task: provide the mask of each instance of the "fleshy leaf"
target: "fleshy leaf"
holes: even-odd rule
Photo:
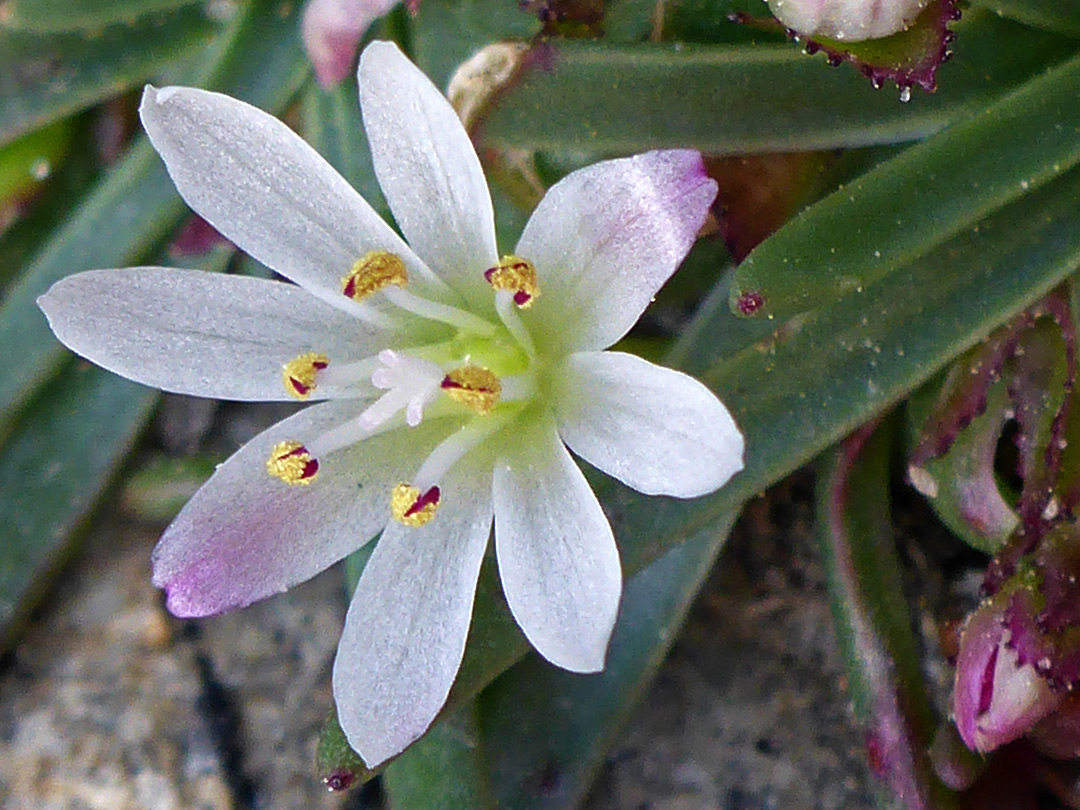
[[[1008,417],[1008,392],[1004,380],[998,380],[991,385],[985,399],[985,412],[973,418],[943,455],[909,466],[908,475],[911,482],[928,500],[938,517],[957,535],[975,548],[992,554],[1002,546],[1018,525],[1019,518],[999,489],[994,464],[997,446]],[[934,406],[939,400],[934,390],[917,393],[909,405],[909,417],[915,426],[922,421],[920,412],[929,412],[935,416]],[[941,393],[970,366],[966,359],[960,359],[947,377]],[[923,439],[932,434],[923,432]]]
[[[907,30],[888,37],[858,42],[849,42],[817,36],[803,37],[792,31],[794,38],[804,40],[807,53],[825,52],[829,65],[838,66],[845,61],[851,63],[872,81],[874,88],[881,88],[887,80],[894,81],[901,90],[901,101],[910,100],[910,88],[917,84],[929,93],[937,89],[937,69],[951,57],[950,45],[955,36],[949,28],[950,23],[959,19],[961,15],[956,0],[935,0],[919,16],[914,25]]]
[[[871,422],[844,441],[828,461],[818,487],[818,534],[827,571],[836,632],[847,663],[857,719],[865,729],[867,753],[871,768],[910,809],[943,810],[954,806],[951,794],[935,776],[927,753],[935,727],[929,701],[923,688],[916,643],[905,603],[889,514],[888,495],[890,434]]]

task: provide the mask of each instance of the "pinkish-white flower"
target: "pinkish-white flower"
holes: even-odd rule
[[[886,37],[908,29],[931,0],[767,0],[770,10],[784,25],[805,36],[819,36],[847,42],[853,42]]]
[[[164,268],[89,271],[61,281],[39,300],[56,334],[71,349],[120,375],[170,391],[237,400],[323,399],[257,436],[222,465],[167,529],[153,555],[154,577],[177,616],[205,616],[249,604],[301,582],[382,534],[356,589],[336,658],[333,685],[341,724],[351,743],[371,767],[395,755],[424,732],[444,703],[463,655],[479,570],[494,522],[495,554],[509,607],[528,639],[551,663],[576,672],[602,669],[621,591],[620,561],[609,522],[568,450],[641,492],[687,498],[714,491],[742,467],[743,438],[723,404],[697,380],[630,355],[603,351],[627,332],[691,247],[717,191],[696,151],[659,151],[601,163],[571,174],[551,189],[535,211],[511,257],[497,253],[490,195],[472,143],[446,99],[391,43],[373,43],[360,58],[362,112],[377,174],[404,240],[305,142],[271,116],[226,96],[188,88],[147,89],[140,112],[146,129],[187,203],[236,245],[295,284]]]

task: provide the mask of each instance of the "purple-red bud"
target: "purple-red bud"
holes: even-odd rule
[[[1055,710],[1061,702],[1062,694],[1055,692],[1030,662],[1021,664],[1016,650],[1010,645],[1004,622],[1009,593],[1008,588],[986,602],[971,615],[963,631],[957,663],[953,700],[953,714],[958,731],[968,748],[985,753],[1026,734],[1042,719]]]

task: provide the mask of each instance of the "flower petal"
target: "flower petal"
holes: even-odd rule
[[[690,498],[713,492],[743,467],[743,438],[729,412],[711,391],[699,382],[680,372],[657,366],[635,356],[614,352],[571,354],[558,371],[555,398],[560,435],[572,450],[591,464],[642,493]]]
[[[428,420],[416,429],[401,428],[383,433],[322,458],[317,477],[307,486],[291,486],[269,475],[265,467],[272,447],[281,441],[296,440],[307,445],[327,430],[356,417],[366,404],[360,401],[334,401],[310,407],[258,435],[224,463],[188,503],[165,532],[153,554],[153,583],[166,590],[169,610],[179,616],[207,616],[249,604],[304,581],[361,546],[383,527],[389,518],[390,490],[419,464],[428,452],[457,423],[450,420]]]
[[[325,87],[332,86],[348,76],[353,66],[360,40],[371,23],[388,12],[400,0],[308,0],[303,15],[301,27],[302,39],[319,81]]]
[[[574,672],[596,672],[603,669],[607,646],[616,618],[622,583],[619,555],[610,526],[589,485],[557,435],[550,422],[532,430],[530,435],[514,437],[514,447],[496,461],[493,482],[496,549],[503,588],[513,615],[533,646],[552,663]]]
[[[306,352],[318,352],[335,360],[354,360],[373,354],[386,345],[385,337],[348,315],[325,304],[295,285],[246,277],[164,268],[143,267],[118,270],[97,270],[75,274],[56,283],[38,302],[57,337],[73,351],[121,376],[168,391],[215,398],[238,400],[290,400],[282,380],[282,367],[288,361]],[[319,398],[344,394],[324,386],[312,393]]]
[[[461,661],[470,622],[477,578],[491,528],[491,466],[466,456],[440,484],[442,499],[438,513],[429,524],[413,529],[391,522],[384,532],[361,577],[347,617],[334,667],[333,684],[339,718],[350,744],[371,768],[402,751],[425,731],[444,704]]]
[[[717,184],[707,176],[699,152],[687,150],[650,152],[630,158],[606,161],[572,173],[550,189],[529,220],[515,253],[535,263],[541,294],[532,309],[522,313],[537,341],[555,353],[603,349],[613,344],[629,330],[690,249],[716,195]]]
[[[334,304],[347,300],[341,294],[341,281],[360,257],[373,250],[385,250],[401,256],[412,276],[421,282],[432,277],[430,271],[363,199],[321,156],[283,123],[257,108],[227,96],[192,88],[146,86],[140,110],[142,122],[178,190],[187,204],[242,250],[269,267]]]
[[[372,42],[361,55],[359,75],[362,114],[377,177],[400,228],[413,249],[439,276],[474,305],[491,307],[491,292],[482,275],[497,259],[492,203],[483,172],[472,144],[453,108],[427,77],[390,42]]]

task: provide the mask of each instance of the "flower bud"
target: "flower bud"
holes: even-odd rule
[[[880,0],[874,3],[863,0],[767,0],[770,10],[784,25],[803,35],[824,37],[847,42],[854,42],[885,37],[908,29],[921,11],[929,4],[929,0]]]
[[[971,614],[963,632],[957,664],[953,698],[954,721],[967,747],[980,752],[987,752],[1024,735],[1039,721],[1055,709],[1062,700],[1062,694],[1054,691],[1031,663],[1022,663],[1006,632],[1005,616],[1012,590],[1004,589]]]

